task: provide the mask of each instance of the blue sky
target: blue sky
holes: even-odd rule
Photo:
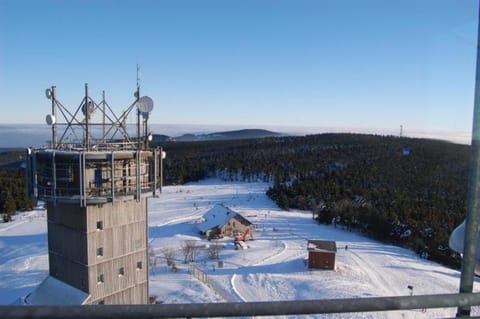
[[[402,124],[406,133],[411,130],[470,132],[472,120],[478,11],[478,1],[407,1],[275,0],[201,1],[197,0],[147,1],[50,1],[0,0],[0,123],[42,123],[50,108],[49,102],[44,96],[45,88],[56,84],[59,101],[73,109],[77,107],[84,95],[84,83],[88,82],[92,98],[100,100],[102,90],[106,90],[107,100],[118,113],[132,103],[136,82],[136,63],[140,63],[142,94],[152,97],[156,105],[151,117],[151,123],[215,125],[335,127],[340,128],[364,128],[372,131],[397,130]]]

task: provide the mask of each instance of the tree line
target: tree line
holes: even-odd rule
[[[12,216],[18,211],[25,210],[31,210],[35,205],[34,201],[27,195],[26,177],[24,169],[4,169],[0,169],[0,213],[4,222],[8,222],[12,220]]]
[[[168,155],[164,162],[165,184],[181,184],[209,177],[219,177],[227,180],[264,181],[272,184],[267,193],[281,208],[309,210],[320,223],[331,224],[353,231],[358,231],[377,239],[410,248],[422,255],[449,265],[459,265],[459,256],[448,248],[448,239],[451,232],[464,219],[466,208],[466,192],[470,146],[450,143],[445,141],[356,134],[322,134],[299,137],[279,137],[247,140],[196,142],[169,142],[162,145]]]
[[[11,149],[0,152],[0,215],[5,223],[12,220],[12,216],[18,211],[25,210],[31,210],[35,205],[34,201],[27,195],[26,176],[25,170],[21,164],[26,160],[26,151],[19,149]]]

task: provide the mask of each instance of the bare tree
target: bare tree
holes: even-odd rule
[[[188,240],[186,241],[185,241],[181,248],[182,253],[184,257],[184,263],[193,262],[195,262],[196,258],[198,254],[199,250],[200,247],[196,245],[196,241],[192,240]]]
[[[219,259],[220,251],[222,250],[222,246],[216,241],[215,241],[209,246],[208,251],[208,252],[210,259]]]
[[[175,264],[175,260],[177,251],[173,248],[171,247],[167,247],[163,249],[162,248],[161,252],[165,259],[167,266],[172,266]]]

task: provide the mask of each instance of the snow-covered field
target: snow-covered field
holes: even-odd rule
[[[156,257],[156,266],[150,269],[150,294],[157,296],[159,301],[166,303],[296,300],[367,297],[378,296],[405,296],[410,294],[409,285],[413,287],[413,294],[456,293],[459,286],[459,272],[420,258],[411,251],[377,242],[348,231],[315,223],[310,213],[299,211],[286,212],[279,209],[265,194],[268,185],[263,183],[228,183],[216,180],[207,180],[187,185],[164,187],[160,198],[149,198],[149,240]],[[17,215],[14,222],[0,225],[0,304],[9,304],[19,297],[32,291],[48,273],[46,222],[46,212],[38,210]],[[232,239],[227,237],[219,241],[223,247],[219,255],[224,267],[219,268],[218,261],[209,259],[207,249],[210,242],[198,235],[197,224],[205,212],[219,202],[242,214],[256,225],[255,240],[246,242],[251,248],[244,250],[235,250]],[[318,239],[333,240],[337,241],[336,271],[310,271],[305,265],[307,254],[306,239]],[[455,316],[455,309],[430,309],[425,313],[418,311],[402,311],[383,313],[345,314],[325,317],[392,318],[425,318]],[[196,265],[184,265],[180,248],[188,240],[196,240],[203,248],[197,258]],[[173,272],[166,264],[162,253],[167,247],[177,250],[177,272]],[[192,276],[189,271],[193,266],[207,275],[208,282],[204,283]]]

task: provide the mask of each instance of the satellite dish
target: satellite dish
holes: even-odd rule
[[[52,95],[52,90],[49,88],[48,87],[45,91],[45,94],[47,99],[51,99]]]
[[[141,112],[142,117],[147,120],[148,120],[149,116],[149,113],[147,112]]]
[[[92,101],[88,101],[87,106],[88,104],[88,115],[93,114],[96,109],[94,103]],[[82,111],[84,115],[86,115],[86,111],[85,102],[82,106]]]
[[[150,113],[153,109],[153,101],[150,97],[146,96],[143,96],[138,100],[137,105],[138,110],[142,113]]]
[[[55,124],[56,123],[56,119],[54,115],[48,114],[46,117],[45,122],[46,120],[47,125],[49,125],[50,126]]]
[[[464,253],[465,230],[465,220],[460,225],[456,227],[450,235],[449,242],[449,247],[453,250],[460,254]],[[477,245],[475,253],[475,269],[474,271],[476,275],[480,274],[480,247],[477,243]],[[478,244],[479,239],[480,241],[480,235],[477,235],[476,240]]]

